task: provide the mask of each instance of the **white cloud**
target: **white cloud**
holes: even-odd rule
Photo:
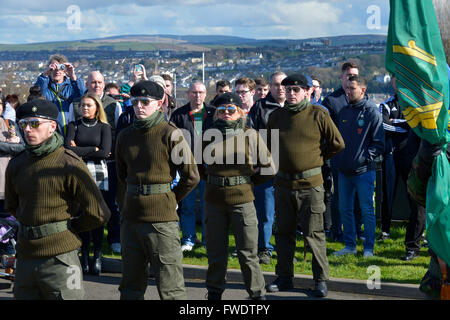
[[[0,42],[11,41],[5,35],[13,33],[17,42],[25,42],[25,37],[39,41],[50,36],[55,40],[76,40],[123,34],[172,34],[187,35],[191,34],[220,35],[229,35],[261,39],[266,38],[304,38],[356,33],[372,33],[366,27],[367,14],[366,10],[369,5],[375,3],[381,7],[383,23],[382,29],[376,32],[385,32],[388,16],[389,0],[362,0],[357,2],[349,0],[326,0],[322,1],[310,0],[252,0],[246,1],[238,0],[224,1],[202,0],[138,0],[127,2],[116,0],[100,1],[84,0],[46,0],[35,2],[20,0],[14,2],[0,0],[2,24],[0,24]],[[78,5],[81,11],[81,30],[75,31],[67,29],[67,21],[70,15],[66,11],[70,5]],[[16,8],[21,8],[20,13]]]

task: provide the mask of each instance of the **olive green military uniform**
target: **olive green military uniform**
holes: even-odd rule
[[[198,183],[200,179],[196,164],[189,147],[183,137],[182,133],[173,124],[162,121],[150,128],[144,129],[137,129],[133,125],[121,131],[117,138],[116,153],[116,160],[118,180],[118,191],[117,198],[121,212],[122,221],[121,228],[121,239],[123,270],[121,283],[119,289],[121,293],[121,299],[143,299],[148,281],[148,264],[149,262],[155,275],[158,291],[161,299],[186,299],[182,263],[182,255],[179,237],[178,216],[176,212],[177,203],[189,193]],[[170,183],[175,179],[176,171],[180,173],[180,181],[174,189],[170,190]],[[182,154],[183,161],[175,165],[172,152],[177,155]]]
[[[279,169],[274,181],[275,211],[275,218],[274,231],[278,260],[276,268],[276,275],[284,277],[293,277],[293,261],[296,243],[296,234],[297,220],[301,223],[302,231],[311,249],[313,257],[312,264],[313,276],[316,281],[324,281],[328,279],[328,262],[326,254],[326,243],[323,225],[323,214],[325,210],[323,180],[321,169],[323,162],[333,156],[344,148],[344,142],[339,132],[325,109],[308,103],[299,111],[291,111],[287,107],[278,109],[272,113],[268,121],[269,137],[271,137],[271,131],[278,130],[279,134]]]
[[[97,228],[108,220],[110,213],[100,192],[81,158],[61,146],[51,152],[40,156],[33,155],[26,151],[11,160],[6,173],[6,210],[14,215],[20,224],[16,248],[17,256],[16,277],[14,287],[14,299],[82,299],[84,294],[82,273],[77,253],[81,243],[77,233]]]
[[[208,292],[221,295],[225,288],[225,280],[228,262],[228,241],[230,223],[235,239],[237,253],[246,289],[251,298],[259,298],[264,296],[266,292],[264,278],[259,264],[258,251],[258,224],[254,202],[253,185],[262,183],[273,178],[274,170],[272,161],[266,146],[257,132],[249,127],[237,134],[222,141],[215,141],[209,144],[204,142],[204,147],[210,148],[223,155],[222,164],[215,163],[200,167],[202,178],[207,182],[205,190],[205,231],[208,260],[208,269],[206,281]],[[270,174],[262,175],[254,171],[256,167],[271,167]],[[259,150],[261,155],[266,155],[266,159],[262,161],[256,156]],[[248,148],[253,142],[257,148]],[[239,157],[244,154],[246,156],[239,162]],[[234,148],[226,146],[233,144]],[[233,164],[228,162],[233,158]],[[254,157],[249,155],[254,152]],[[239,141],[245,141],[242,145]]]

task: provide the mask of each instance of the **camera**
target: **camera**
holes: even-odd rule
[[[63,64],[58,64],[57,67],[58,70],[65,70],[66,68],[67,67]]]

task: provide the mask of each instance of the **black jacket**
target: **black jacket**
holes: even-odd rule
[[[193,117],[191,113],[190,103],[188,103],[183,106],[175,110],[172,114],[170,121],[174,123],[178,128],[183,129],[183,133],[184,137],[190,146],[193,153],[194,153],[195,148],[193,147],[197,146],[201,150],[202,145],[201,140],[196,131]],[[202,132],[204,132],[208,129],[212,127],[214,113],[216,109],[210,105],[204,104],[205,111],[202,127]]]
[[[266,129],[268,120],[271,113],[282,106],[279,103],[275,101],[270,92],[265,98],[258,100],[250,110],[248,116],[249,120],[248,121],[249,126],[250,126],[256,130]]]

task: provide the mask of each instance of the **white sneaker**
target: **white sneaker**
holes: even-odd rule
[[[372,250],[364,250],[363,257],[366,258],[373,257],[374,255]]]
[[[192,251],[193,247],[194,246],[187,244],[185,244],[181,246],[182,253],[183,252],[188,251]]]
[[[114,254],[115,253],[120,254],[121,252],[121,244],[119,243],[112,243],[110,246]]]
[[[349,255],[351,254],[356,255],[356,248],[352,249],[347,247],[344,247],[342,250],[334,252],[333,254],[336,256],[340,256]]]

